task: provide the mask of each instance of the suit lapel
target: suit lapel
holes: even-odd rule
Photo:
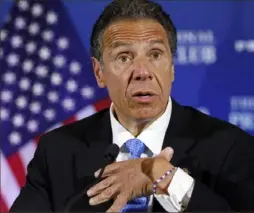
[[[78,171],[77,172],[78,178],[82,178],[84,176],[93,175],[95,171],[101,167],[103,162],[103,157],[107,149],[112,143],[112,132],[110,123],[109,112],[108,110],[104,110],[106,111],[100,112],[96,115],[94,115],[98,117],[91,117],[91,122],[87,121],[88,125],[84,127],[84,138],[86,145],[86,150],[78,150],[76,162],[78,163],[77,167]],[[84,169],[84,164],[87,166]]]
[[[172,109],[171,118],[165,136],[162,148],[164,149],[165,147],[169,146],[173,148],[174,152],[173,158],[172,158],[171,162],[174,166],[178,166],[178,165],[182,159],[186,157],[186,155],[189,151],[195,144],[194,140],[189,138],[188,136],[190,131],[188,125],[188,121],[189,123],[188,117],[184,108],[177,103],[172,98]]]
[[[74,203],[72,207],[72,211],[83,211],[100,212],[104,212],[112,205],[112,201],[107,202],[99,205],[93,206],[89,206],[89,199],[86,194],[86,190],[95,184],[94,172],[102,166],[103,162],[103,158],[104,154],[108,147],[108,146],[112,144],[112,132],[110,122],[109,110],[108,109],[94,115],[98,117],[90,117],[91,121],[85,122],[90,125],[84,127],[84,137],[86,145],[86,150],[79,150],[76,157],[75,164],[77,177],[75,183],[75,190],[76,194],[79,193],[84,192],[82,196]]]
[[[98,116],[98,119],[94,119],[89,125],[87,128],[86,133],[86,139],[91,145],[96,143],[100,143],[101,145],[106,147],[110,145],[112,142],[112,133],[111,124],[110,120],[109,109],[107,109],[98,113],[101,113],[101,116]]]

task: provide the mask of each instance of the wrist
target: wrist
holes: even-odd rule
[[[171,165],[167,170],[167,172],[166,172],[154,181],[153,186],[153,193],[156,194],[162,194],[169,195],[168,193],[168,189],[171,182],[176,169],[176,168]]]
[[[155,161],[153,165],[152,174],[151,172],[152,177],[150,178],[153,184],[153,187],[157,186],[156,187],[156,194],[164,194],[168,195],[168,188],[171,182],[175,169],[173,165],[168,162],[166,158],[161,157],[156,160]]]
[[[168,177],[165,177],[162,181],[158,183],[156,189],[155,193],[158,194],[162,194],[169,195],[168,192],[168,188],[171,182],[172,178],[171,176],[166,176]]]
[[[150,187],[149,187],[152,191],[153,185],[153,184],[167,172],[173,169],[174,171],[174,166],[168,162],[165,158],[161,157],[159,157],[155,159],[153,158],[144,158],[141,165],[142,169],[142,171],[150,180]],[[157,184],[156,189],[156,194],[164,194],[168,195],[168,188],[171,182],[174,172],[173,170],[173,173],[167,176],[161,181]]]

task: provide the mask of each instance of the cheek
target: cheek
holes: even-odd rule
[[[111,68],[107,70],[105,68],[104,72],[105,70],[105,78],[106,86],[110,94],[115,97],[118,96],[119,96],[123,97],[124,95],[125,90],[126,86],[126,82],[129,82],[125,80],[125,76],[120,72],[117,69],[115,70]]]
[[[113,74],[114,72],[114,75],[118,76],[127,75],[125,74],[129,71],[127,70],[130,70],[132,64],[131,61],[130,61],[123,63],[119,61],[120,62],[115,62],[110,64],[109,67],[109,71],[110,69]]]
[[[171,82],[172,74],[171,66],[173,66],[167,61],[169,60],[164,60],[166,61],[156,61],[155,60],[154,65],[156,69],[155,76],[156,74],[157,78],[160,82],[161,87],[167,88],[169,87]]]
[[[107,86],[111,87],[113,85],[117,85],[114,87],[117,87],[122,90],[124,90],[124,87],[125,89],[129,80],[129,71],[128,73],[129,68],[126,68],[126,65],[121,65],[114,63],[110,64],[109,64],[105,70],[105,78],[107,85]],[[129,65],[128,67],[130,67]]]
[[[118,80],[119,82],[121,74],[121,69],[120,71],[119,67],[112,63],[109,63],[109,65],[108,63],[106,67],[105,65],[105,78],[108,83],[111,82],[116,82]]]
[[[158,70],[160,70],[160,72],[164,72],[162,73],[166,74],[168,73],[170,68],[172,65],[169,59],[168,61],[168,58],[164,57],[162,58],[161,59],[152,61],[152,65]]]

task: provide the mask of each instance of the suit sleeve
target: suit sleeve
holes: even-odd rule
[[[24,186],[21,190],[19,195],[11,207],[10,212],[31,212],[42,211],[47,212],[52,211],[52,207],[50,201],[49,194],[50,186],[47,174],[47,168],[45,150],[45,142],[42,136],[41,139],[36,150],[33,158],[29,164],[27,168],[27,173],[26,182]]]
[[[234,144],[231,148],[226,157],[223,165],[221,169],[220,176],[218,180],[214,191],[210,189],[209,185],[203,183],[199,181],[195,181],[195,185],[193,191],[190,201],[186,209],[187,212],[198,211],[254,211],[254,201],[253,203],[254,192],[254,138],[246,134],[240,134],[242,137],[238,137]]]

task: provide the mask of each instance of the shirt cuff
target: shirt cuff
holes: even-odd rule
[[[155,197],[162,206],[167,212],[179,212],[184,210],[187,206],[191,196],[194,186],[194,179],[180,168],[177,168],[177,169],[174,175],[168,188],[168,194],[170,195],[160,195],[154,194]]]

